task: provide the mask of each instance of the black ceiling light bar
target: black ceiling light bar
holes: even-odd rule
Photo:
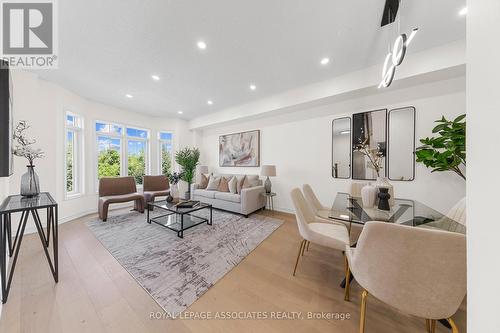
[[[382,17],[381,26],[382,27],[395,21],[399,7],[399,0],[386,0]]]

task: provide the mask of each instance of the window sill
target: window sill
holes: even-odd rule
[[[66,194],[65,197],[65,199],[63,200],[67,201],[77,199],[82,197],[85,195],[82,193],[77,193],[73,194]]]

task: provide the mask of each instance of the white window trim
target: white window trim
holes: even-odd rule
[[[98,186],[99,182],[98,175],[98,143],[97,138],[100,136],[120,139],[120,176],[128,176],[128,140],[138,141],[142,141],[146,142],[145,161],[145,173],[146,175],[151,173],[151,156],[150,152],[151,138],[151,130],[138,126],[97,119],[93,120],[93,126],[92,130],[93,134],[94,146],[93,156],[94,162],[93,164],[94,174],[95,192],[98,193]],[[119,127],[122,129],[121,134],[101,132],[97,132],[96,127],[97,123],[102,123]],[[144,138],[127,136],[127,128],[131,128],[146,131],[147,133],[147,138]],[[136,185],[140,190],[142,186],[140,183]]]
[[[161,133],[170,133],[172,136],[171,143],[172,147],[171,156],[171,163],[172,161],[171,167],[171,171],[174,171],[174,166],[175,162],[174,157],[174,148],[175,132],[170,130],[160,130],[157,132],[158,152],[158,174],[161,175],[162,173],[162,143],[167,142],[167,140],[162,140],[161,137]]]
[[[63,150],[64,154],[63,162],[64,168],[64,184],[63,182],[65,197],[64,195],[65,200],[75,199],[85,195],[84,170],[85,169],[84,146],[84,118],[80,115],[71,111],[66,110],[64,113],[64,146]],[[73,139],[74,143],[73,148],[74,149],[73,156],[73,192],[67,192],[67,173],[66,148],[68,143],[67,134],[69,130],[73,131]],[[77,118],[79,122],[79,126],[72,126],[67,124],[67,116],[70,115]]]

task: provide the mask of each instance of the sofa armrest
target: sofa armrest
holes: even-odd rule
[[[264,207],[266,202],[264,194],[265,192],[264,186],[256,186],[249,188],[245,188],[241,190],[241,213],[246,215],[256,211]]]
[[[194,183],[192,184],[191,185],[191,190],[190,188],[191,193],[194,193],[195,190],[199,188],[199,184]]]

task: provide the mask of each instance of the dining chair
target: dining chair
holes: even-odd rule
[[[446,215],[446,217],[447,217],[455,221],[464,226],[466,226],[466,197],[465,197],[460,200],[450,209]]]
[[[446,318],[451,327],[453,333],[458,333],[458,328],[451,318],[457,311],[466,293],[466,238],[463,234],[431,229],[425,229],[384,222],[373,222],[366,223],[357,244],[356,248],[346,248],[346,277],[345,300],[349,302],[349,294],[350,290],[349,279],[351,272],[363,290],[361,294],[361,304],[360,333],[364,333],[365,325],[367,298],[369,294],[404,313],[426,319],[427,332],[434,332],[436,320]]]
[[[343,224],[333,224],[321,222],[314,214],[305,199],[299,188],[296,188],[291,191],[291,196],[294,207],[299,233],[302,238],[293,273],[293,277],[295,275],[300,257],[303,256],[305,249],[309,242],[323,246],[341,251],[343,251],[349,243],[349,237],[347,229]]]
[[[322,220],[328,223],[333,223],[345,225],[347,227],[350,240],[350,244],[354,244],[357,240],[362,230],[362,226],[357,224],[350,223],[349,221],[335,220],[329,218],[331,210],[327,207],[321,204],[315,193],[312,188],[309,184],[304,184],[302,188],[305,197],[307,202],[314,213],[318,217]]]

